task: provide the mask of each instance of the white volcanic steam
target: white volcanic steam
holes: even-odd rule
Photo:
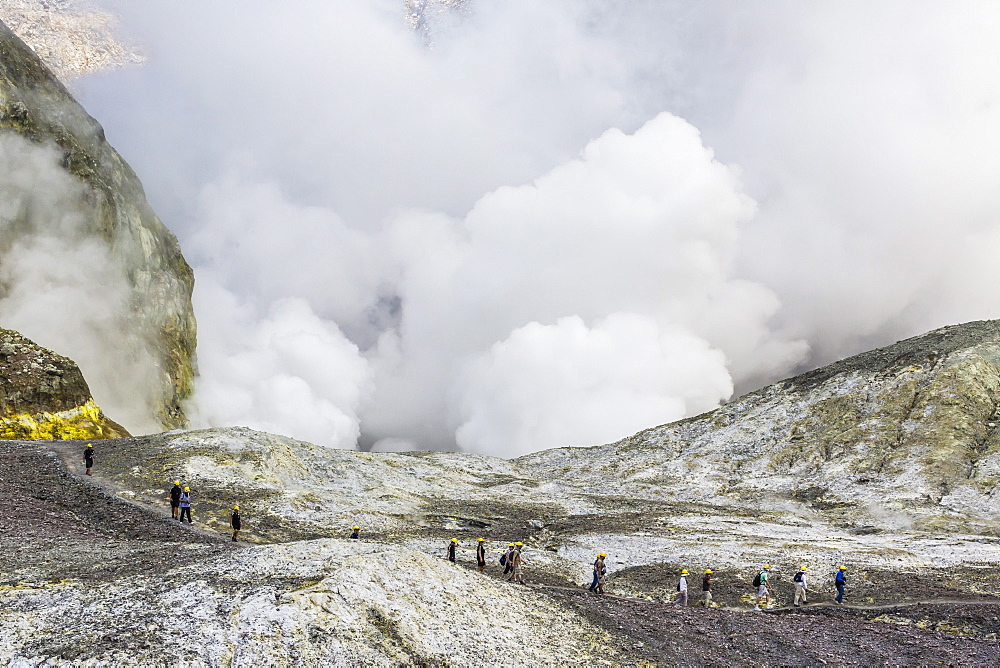
[[[151,355],[137,347],[122,344],[122,332],[137,325],[129,315],[129,285],[125,272],[124,247],[113,253],[106,242],[95,232],[95,211],[86,196],[85,186],[61,166],[62,153],[53,145],[39,145],[14,134],[2,134],[0,142],[0,326],[22,332],[36,342],[74,360],[84,372],[95,400],[111,417],[139,431],[156,431],[155,390],[148,381],[158,365]]]
[[[122,3],[115,8],[148,49],[146,66],[80,82],[84,103],[143,179],[151,200],[195,267],[201,374],[195,412],[204,424],[243,424],[342,447],[407,448],[455,448],[509,456],[549,446],[595,444],[714,406],[733,392],[784,376],[797,368],[958,320],[996,317],[997,264],[990,259],[1000,237],[1000,86],[994,74],[996,6],[969,2],[956,9],[933,3],[768,3],[516,1],[466,3],[466,11],[437,12],[423,34],[415,35],[397,2],[218,2]]]

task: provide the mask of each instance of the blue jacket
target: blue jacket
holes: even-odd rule
[[[836,575],[835,583],[840,584],[846,584],[845,574],[843,570],[839,570]]]

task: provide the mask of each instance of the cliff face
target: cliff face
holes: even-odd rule
[[[129,436],[125,430],[104,416],[92,397],[86,381],[76,364],[69,359],[36,345],[16,332],[0,329],[0,439],[77,439],[81,440],[115,438]]]
[[[143,376],[148,387],[150,422],[170,429],[187,424],[181,405],[192,390],[196,327],[190,299],[194,275],[182,255],[176,239],[165,227],[147,203],[141,184],[132,170],[105,140],[102,127],[84,111],[33,52],[5,26],[0,23],[0,135],[17,135],[43,149],[57,151],[64,170],[83,185],[86,210],[75,231],[103,244],[112,262],[117,264],[126,283],[122,312],[115,315],[124,325],[119,328],[120,340],[108,343],[117,348],[120,360],[140,360],[128,374],[132,377]],[[30,202],[9,217],[0,212],[0,221],[15,229],[30,234],[34,214]],[[81,267],[73,279],[85,284],[91,272]],[[95,384],[102,369],[84,370]],[[0,253],[13,252],[8,238],[0,244]],[[0,299],[12,288],[0,280]],[[42,335],[17,326],[35,339]],[[0,265],[10,259],[0,254]]]

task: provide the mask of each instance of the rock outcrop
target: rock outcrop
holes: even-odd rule
[[[128,325],[118,329],[121,339],[107,343],[119,349],[119,359],[143,360],[128,375],[144,378],[149,390],[149,422],[169,429],[186,425],[182,404],[193,388],[196,327],[190,298],[193,287],[193,273],[182,255],[176,239],[151,210],[137,176],[105,140],[102,127],[86,113],[36,55],[4,25],[0,23],[0,135],[17,135],[44,149],[58,151],[63,169],[83,184],[86,209],[76,231],[102,243],[127,283],[122,310],[116,317]],[[5,262],[16,232],[31,235],[33,208],[29,203],[2,215],[15,218],[2,221],[12,229],[0,242],[0,262]],[[106,369],[86,370],[95,388]],[[85,284],[90,273],[81,267],[74,279]],[[18,325],[18,329],[37,339],[41,336]],[[0,300],[9,285],[0,285]]]
[[[125,437],[129,435],[126,430],[106,417],[94,400],[82,373],[73,361],[37,345],[16,332],[0,329],[0,439],[76,439],[81,440]]]
[[[675,665],[947,663],[990,666],[1000,662],[998,506],[990,485],[1000,323],[973,323],[937,331],[776,384],[702,416],[649,430],[613,445],[552,450],[509,460],[458,453],[369,453],[332,449],[240,428],[167,433],[97,442],[95,476],[82,476],[77,441],[0,442],[0,487],[22,502],[0,517],[0,626],[0,658],[13,663],[276,665],[516,664]],[[750,579],[763,562],[771,564],[771,608],[791,603],[791,574],[807,564],[812,607],[755,613]],[[715,570],[714,610],[671,606],[680,569]],[[176,478],[194,492],[193,527],[170,520],[166,492]],[[497,557],[511,541],[524,542],[526,587],[505,581]],[[597,552],[608,552],[608,596],[589,595],[590,566]],[[848,606],[829,605],[832,575],[840,564],[848,566]],[[239,544],[229,541],[229,512],[238,502],[244,520]],[[487,571],[476,573],[474,550],[480,536],[487,546]],[[449,539],[458,538],[457,564],[443,559]],[[346,539],[354,523],[362,527],[361,540]],[[927,494],[946,483],[949,495]],[[804,454],[788,460],[789,446]]]

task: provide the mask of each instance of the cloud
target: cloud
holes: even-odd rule
[[[0,327],[17,330],[40,345],[73,359],[80,367],[95,399],[108,416],[138,433],[157,431],[159,426],[154,417],[158,389],[148,381],[156,375],[157,364],[149,352],[121,333],[136,326],[129,303],[133,296],[122,255],[113,251],[97,231],[97,214],[87,196],[86,187],[61,167],[61,153],[52,145],[35,144],[17,135],[0,134]]]
[[[996,316],[996,271],[988,251],[997,240],[1000,88],[990,68],[998,47],[991,29],[999,10],[992,4],[817,2],[742,3],[563,1],[467,2],[463,11],[435,11],[426,33],[414,34],[402,2],[113,3],[149,55],[144,67],[79,81],[84,101],[142,177],[152,202],[196,266],[203,379],[197,402],[207,420],[251,421],[272,400],[288,399],[267,418],[271,429],[304,438],[291,406],[301,400],[319,415],[330,444],[345,445],[358,427],[364,448],[381,441],[438,449],[461,447],[503,455],[552,444],[593,442],[710,406],[732,385],[742,392],[808,367],[955,321]],[[266,342],[280,315],[326,333],[315,355],[344,365],[353,393],[327,387]],[[695,380],[679,386],[626,380],[636,367]],[[585,427],[597,395],[621,417]],[[249,377],[232,350],[255,351],[267,361]],[[595,394],[574,391],[571,367],[595,381]],[[682,369],[675,353],[683,350],[701,374]],[[230,402],[249,383],[249,398]]]

